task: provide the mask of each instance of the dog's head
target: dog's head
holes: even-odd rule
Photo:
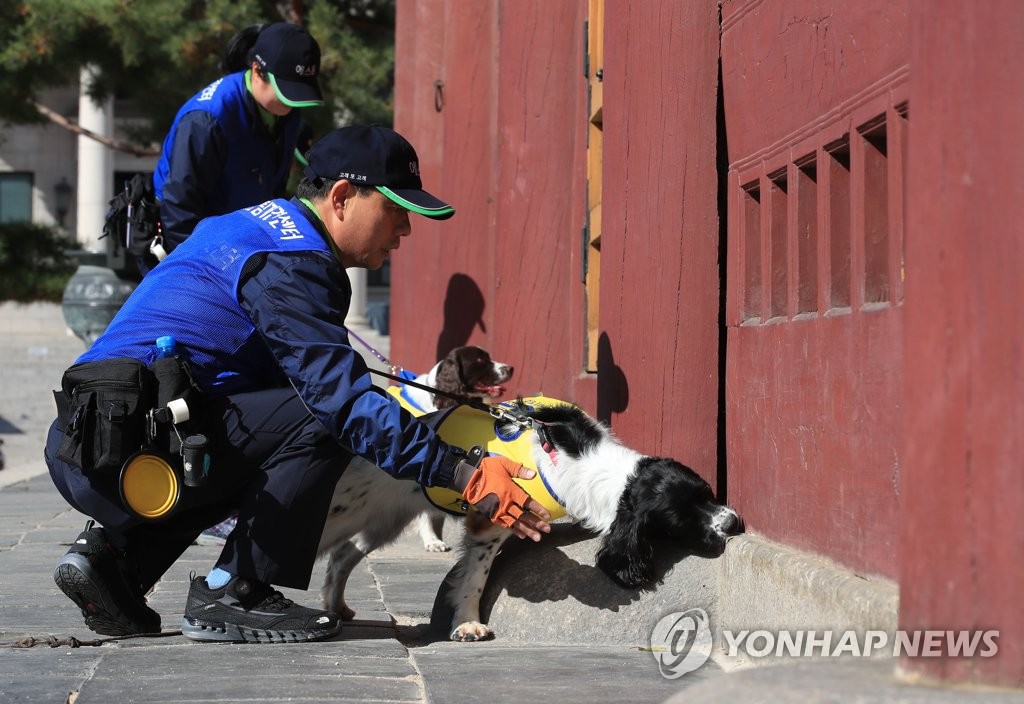
[[[616,582],[628,588],[637,588],[648,584],[654,579],[654,547],[658,541],[668,541],[689,554],[705,557],[718,557],[724,552],[727,539],[743,531],[743,522],[734,510],[718,502],[709,484],[690,468],[670,458],[645,457],[638,463],[637,471],[620,500],[618,511],[611,529],[604,538],[598,554],[597,565]]]
[[[461,346],[453,349],[438,363],[435,381],[438,389],[454,394],[481,399],[494,399],[506,393],[503,384],[509,381],[514,371],[513,367],[493,360],[487,351],[477,346]],[[440,409],[456,405],[456,401],[437,395],[434,399],[435,406]]]
[[[603,455],[619,458],[637,457],[635,467],[621,469],[629,475],[616,507],[609,507],[615,513],[598,552],[597,565],[614,580],[625,587],[634,588],[653,582],[655,567],[655,549],[658,543],[669,543],[688,554],[712,558],[723,554],[727,538],[743,531],[742,521],[734,510],[718,502],[709,484],[693,470],[672,459],[644,456],[637,453],[606,452],[608,447],[622,446],[606,426],[577,407],[566,404],[530,406],[520,399],[511,407],[519,413],[527,415],[536,422],[538,441],[557,452],[558,457],[566,460],[603,463],[598,458]],[[507,435],[515,429],[511,420],[498,420],[498,429]]]

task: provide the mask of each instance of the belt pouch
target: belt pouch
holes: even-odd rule
[[[65,396],[64,402],[58,398],[58,427],[64,426],[64,434],[56,457],[88,473],[118,472],[126,459],[146,443],[146,413],[153,407],[155,386],[152,374],[140,361],[129,358],[115,358],[108,360],[80,363],[69,368],[63,376],[61,393]]]

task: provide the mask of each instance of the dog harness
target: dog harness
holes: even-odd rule
[[[534,470],[537,474],[531,479],[514,479],[516,483],[551,514],[552,520],[568,515],[565,508],[552,489],[548,480],[537,466],[532,454],[535,429],[516,428],[513,432],[501,432],[498,421],[491,415],[467,406],[459,406],[436,413],[426,414],[405,402],[400,387],[392,386],[386,390],[411,413],[430,425],[446,443],[464,448],[480,445],[487,453],[502,455]],[[469,505],[461,494],[451,489],[436,487],[424,487],[425,496],[436,507],[452,515],[466,515]],[[522,399],[528,406],[564,404],[564,402],[545,397],[531,397]],[[553,450],[544,438],[541,429],[541,440],[554,463]],[[512,411],[512,402],[498,405]]]

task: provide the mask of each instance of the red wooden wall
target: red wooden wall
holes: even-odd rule
[[[485,346],[499,359],[517,368],[510,393],[530,394],[540,391],[552,396],[593,403],[595,381],[581,376],[583,340],[567,332],[580,328],[579,242],[583,222],[584,84],[581,76],[583,4],[579,2],[459,2],[455,0],[430,0],[398,4],[396,48],[396,129],[407,136],[419,152],[426,186],[454,204],[456,216],[439,224],[417,217],[413,234],[392,261],[391,359],[411,369],[424,372],[448,349],[466,342]]]
[[[716,114],[718,19],[715,3],[607,0],[605,10],[603,240],[601,259],[600,323],[607,338],[608,355],[613,362],[599,372],[618,387],[610,409],[615,432],[648,452],[673,456],[697,470],[715,486],[717,479],[719,288],[716,153]]]
[[[475,13],[451,12],[445,0],[398,3],[396,30],[396,129],[410,139],[419,154],[425,187],[456,206],[456,216],[441,223],[414,216],[413,234],[392,257],[391,296],[391,359],[416,373],[428,370],[438,359],[437,349],[456,339],[449,347],[470,342],[487,345],[492,313],[490,263],[495,217],[496,162],[494,141],[497,94],[496,17],[491,3],[474,3]],[[460,70],[451,69],[453,60]]]
[[[901,488],[903,519],[900,534],[901,628],[999,629],[999,654],[991,659],[905,659],[903,669],[928,677],[1024,687],[1024,376],[1021,372],[1024,343],[1024,238],[1024,177],[1019,159],[1024,152],[1024,93],[1018,63],[1024,55],[1024,13],[1016,0],[969,3],[945,0],[913,9],[911,106],[913,129],[908,172],[907,303],[905,329],[905,439]]]
[[[902,312],[902,159],[907,121],[896,107],[905,103],[908,56],[906,3],[878,0],[855,3],[812,0],[737,0],[723,5],[721,58],[725,124],[729,163],[726,424],[730,498],[753,527],[775,539],[828,555],[858,570],[895,577],[901,432]],[[882,151],[867,138],[884,135]]]
[[[491,351],[516,362],[516,387],[526,393],[541,391],[553,397],[590,401],[594,379],[579,379],[583,356],[582,322],[577,313],[581,306],[580,269],[580,235],[583,223],[584,208],[585,100],[582,64],[584,10],[582,2],[506,1],[495,3],[500,29],[498,40],[497,158],[496,223],[491,239],[494,324],[491,339]],[[582,381],[586,393],[577,391]]]
[[[476,342],[517,367],[512,393],[542,392],[606,412],[619,436],[643,451],[678,456],[713,482],[724,466],[730,503],[741,509],[749,529],[837,560],[857,571],[899,579],[903,628],[1000,628],[1000,657],[983,660],[916,659],[903,669],[948,680],[1024,686],[1024,489],[1020,352],[1024,345],[1021,221],[1024,100],[1015,60],[1024,54],[1024,16],[1017,1],[909,3],[905,0],[723,0],[721,11],[704,1],[606,0],[600,331],[607,345],[597,375],[584,372],[586,329],[581,273],[586,200],[586,97],[582,56],[587,0],[404,0],[398,4],[396,127],[418,147],[427,188],[456,204],[456,218],[436,224],[420,217],[392,263],[391,358],[413,370],[426,370],[448,347]]]
[[[456,205],[456,217],[440,224],[419,219],[392,263],[391,359],[411,369],[426,369],[448,348],[468,341],[481,344],[517,369],[511,392],[545,394],[574,401],[596,414],[599,409],[598,375],[585,372],[586,337],[582,264],[582,231],[586,209],[586,85],[583,72],[585,1],[465,2],[428,0],[398,5],[396,126],[419,149],[426,184]],[[647,452],[678,456],[714,482],[717,468],[718,265],[715,161],[715,101],[718,11],[704,3],[678,5],[610,0],[605,12],[617,29],[606,46],[605,191],[607,219],[603,238],[601,312],[601,412],[624,439]],[[444,106],[436,111],[434,82],[443,80]]]

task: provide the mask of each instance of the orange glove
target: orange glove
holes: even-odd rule
[[[522,465],[503,456],[493,455],[481,458],[482,448],[474,447],[457,469],[452,487],[460,492],[467,501],[498,525],[511,528],[527,510],[526,506],[531,497],[513,481]],[[474,460],[478,463],[475,467]]]

